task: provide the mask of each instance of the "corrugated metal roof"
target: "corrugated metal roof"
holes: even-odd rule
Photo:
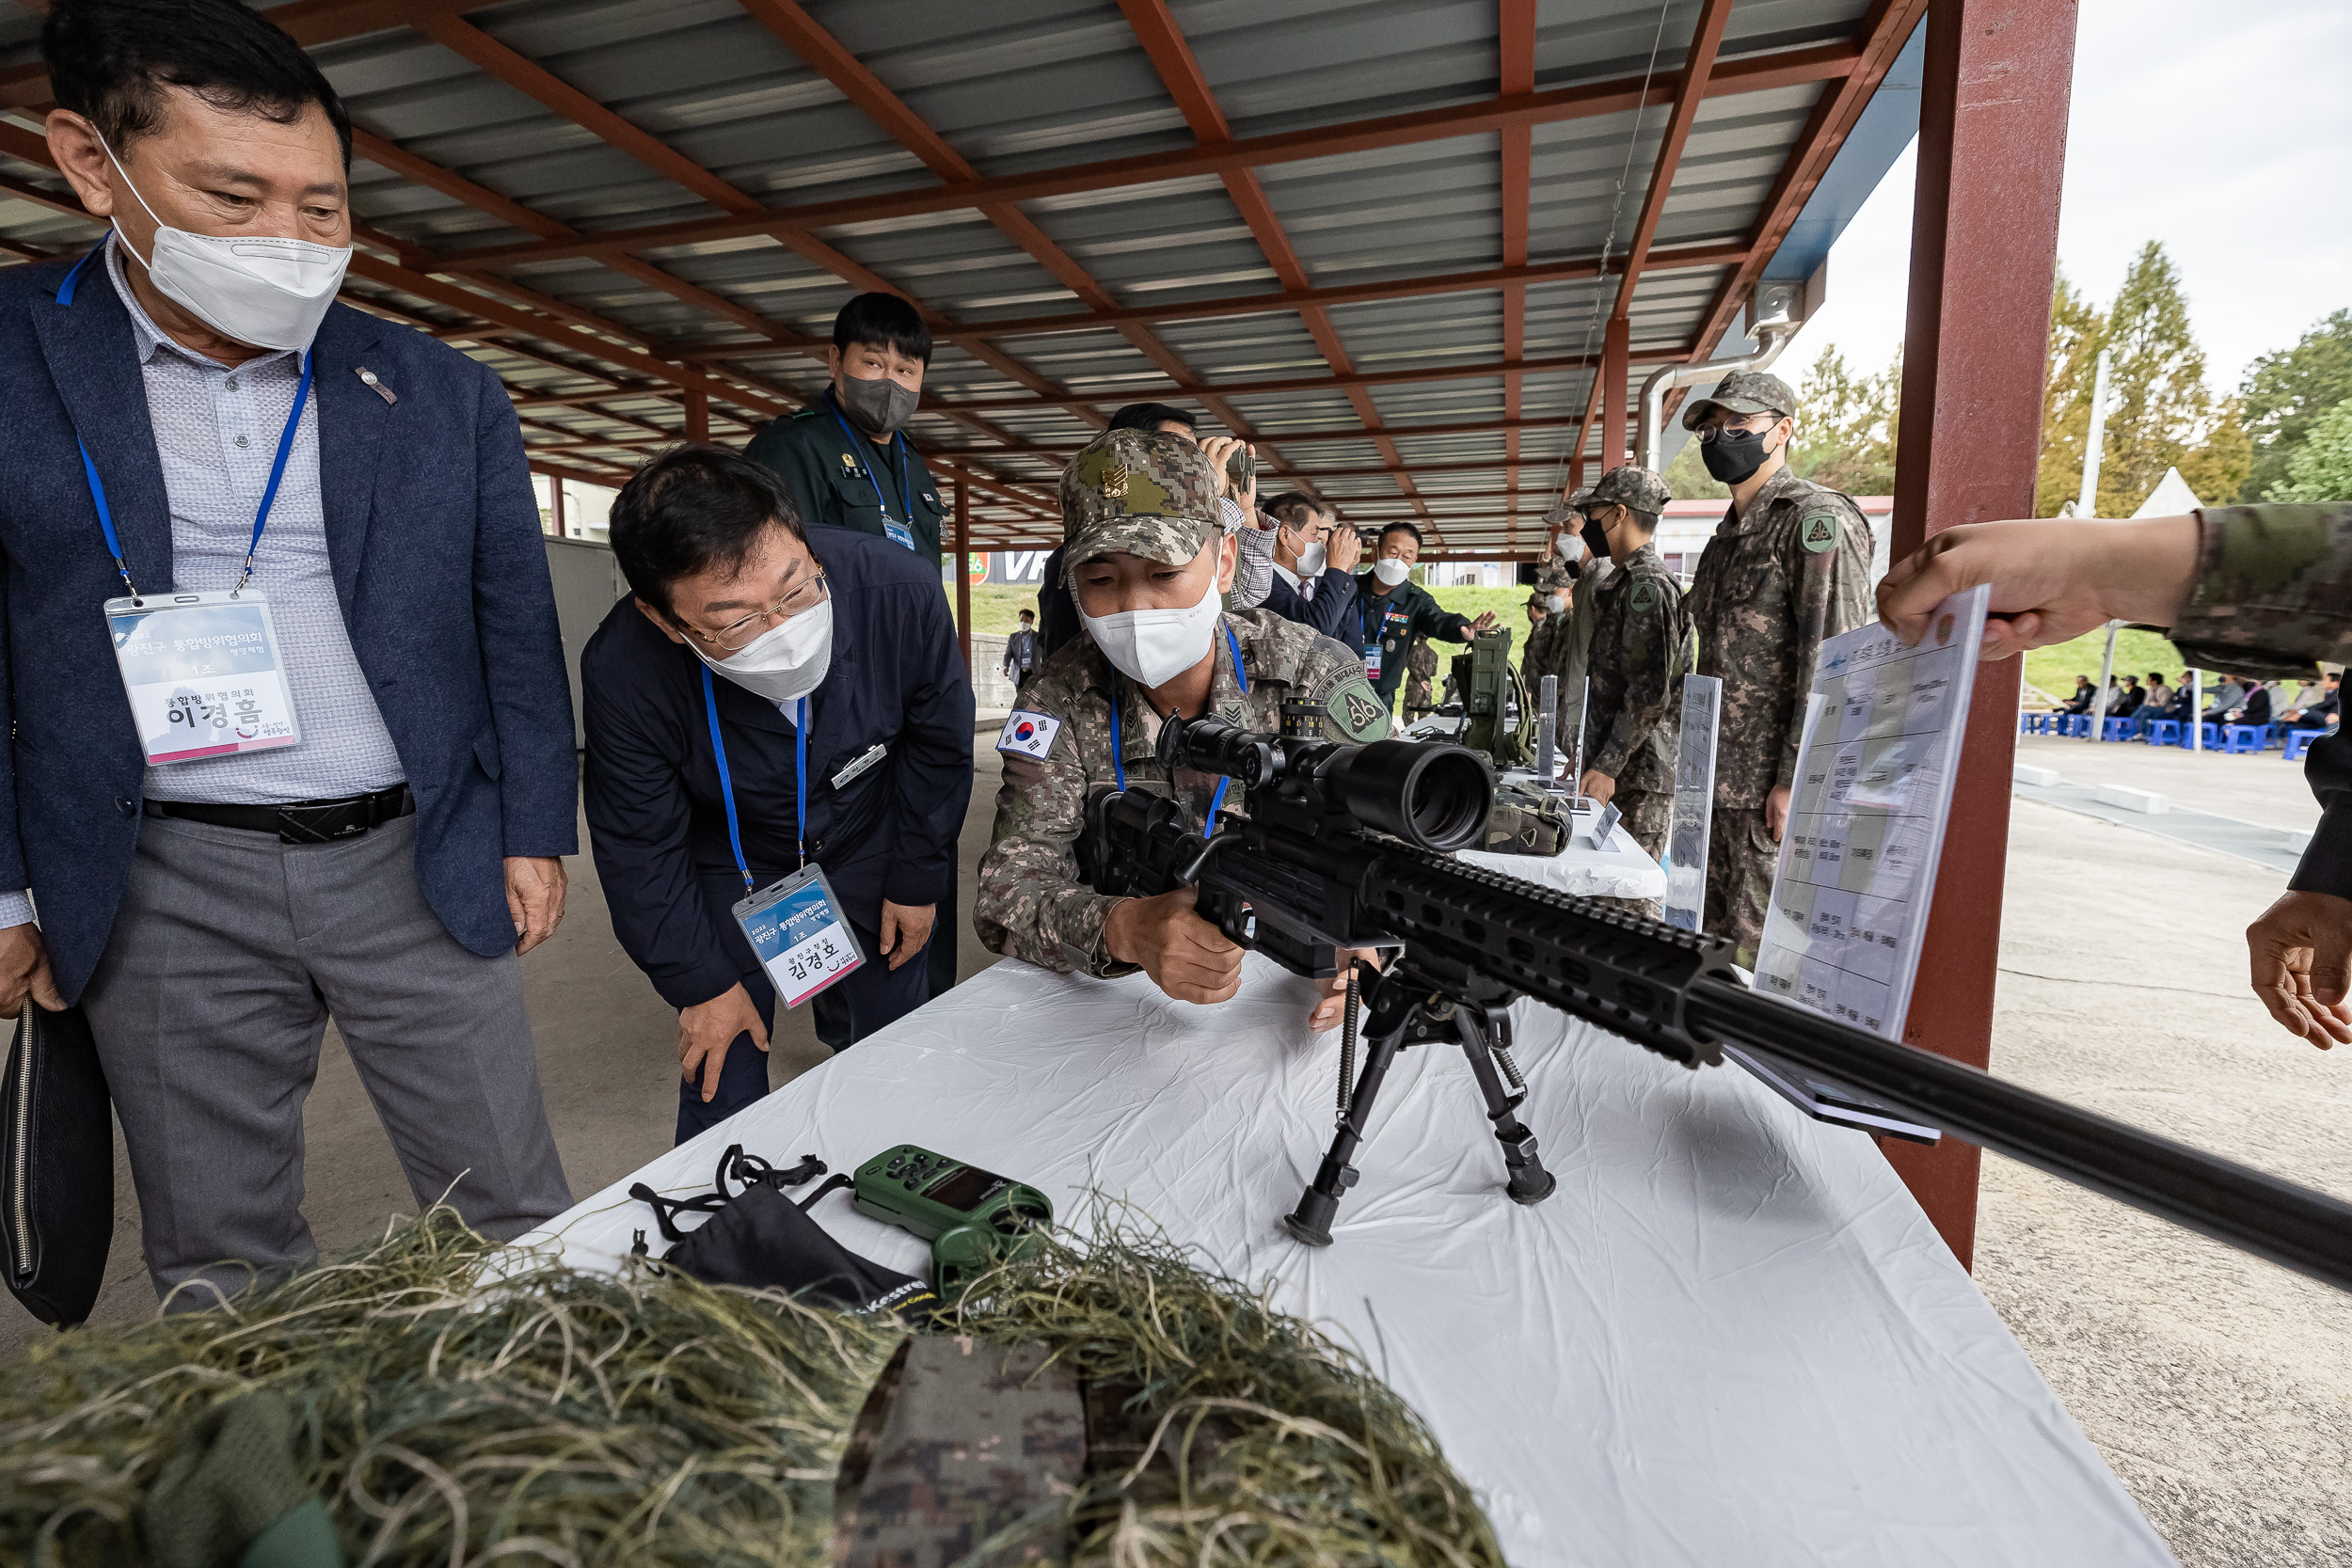
[[[307,0],[290,12],[364,132],[353,198],[378,267],[350,295],[437,329],[494,368],[516,393],[542,467],[608,483],[687,425],[689,401],[708,394],[715,437],[733,440],[818,391],[833,313],[875,278],[919,302],[942,337],[913,432],[949,467],[971,474],[974,528],[983,540],[1050,531],[1057,467],[1121,402],[1173,400],[1262,437],[1272,467],[1357,515],[1434,520],[1440,549],[1529,548],[1571,451],[1599,457],[1603,431],[1584,425],[1607,322],[1708,0],[993,0],[986,7],[902,0],[521,0],[465,9],[421,3],[408,26],[355,33],[383,15],[353,0]],[[1636,388],[1645,362],[1706,356],[1924,6],[1922,0],[1736,0],[1670,183],[1628,316]],[[38,128],[37,17],[0,13],[0,100],[10,119],[0,168],[36,200],[0,189],[0,238],[19,258],[79,247],[94,228],[37,199],[64,189],[24,132]],[[1212,161],[1223,139],[1253,143],[1247,161]],[[1026,182],[998,201],[985,182]]]

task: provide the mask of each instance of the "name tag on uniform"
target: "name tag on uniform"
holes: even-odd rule
[[[112,598],[103,605],[118,662],[146,763],[155,766],[298,744],[300,733],[265,596],[249,588],[237,594],[223,591]]]
[[[912,528],[906,523],[884,516],[884,531],[889,538],[911,551],[917,549],[917,542]]]
[[[1001,731],[997,750],[1001,752],[1010,752],[1042,760],[1049,755],[1062,725],[1062,720],[1032,711],[1016,709],[1009,714]]]
[[[881,762],[887,753],[887,746],[882,743],[877,743],[855,758],[834,775],[830,782],[836,791]]]
[[[733,912],[786,1007],[793,1007],[848,975],[865,961],[853,931],[842,916],[820,867],[810,865],[736,903]]]
[[[1365,645],[1362,650],[1362,659],[1368,678],[1375,682],[1381,677],[1383,652],[1380,642],[1375,641]]]

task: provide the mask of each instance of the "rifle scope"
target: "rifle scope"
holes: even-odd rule
[[[1251,790],[1299,800],[1323,816],[1342,811],[1358,824],[1436,852],[1474,846],[1481,840],[1493,801],[1494,778],[1484,757],[1461,746],[1386,740],[1357,746],[1301,736],[1257,733],[1208,718],[1190,721],[1171,717],[1161,729],[1157,752],[1164,766],[1234,778]]]

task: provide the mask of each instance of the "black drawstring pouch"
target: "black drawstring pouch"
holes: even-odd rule
[[[804,1212],[835,1188],[851,1186],[850,1178],[835,1174],[798,1204],[783,1192],[826,1173],[826,1165],[814,1156],[805,1156],[797,1166],[780,1168],[735,1145],[723,1153],[714,1176],[714,1191],[684,1199],[666,1198],[641,1181],[630,1186],[629,1196],[652,1206],[660,1233],[673,1244],[660,1262],[706,1283],[783,1291],[817,1303],[854,1312],[903,1310],[933,1297],[926,1283],[848,1251]],[[708,1212],[714,1217],[691,1233],[680,1232],[674,1220],[679,1212]],[[646,1255],[644,1233],[640,1230],[632,1251]],[[741,1192],[730,1194],[730,1181],[741,1184]]]

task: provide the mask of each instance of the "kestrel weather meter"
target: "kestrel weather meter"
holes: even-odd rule
[[[916,1146],[901,1144],[858,1167],[853,1180],[853,1204],[860,1212],[908,1230],[931,1243],[937,1289],[943,1300],[952,1301],[969,1280],[1026,1250],[1040,1232],[1051,1229],[1053,1215],[1050,1200],[1039,1190]]]

